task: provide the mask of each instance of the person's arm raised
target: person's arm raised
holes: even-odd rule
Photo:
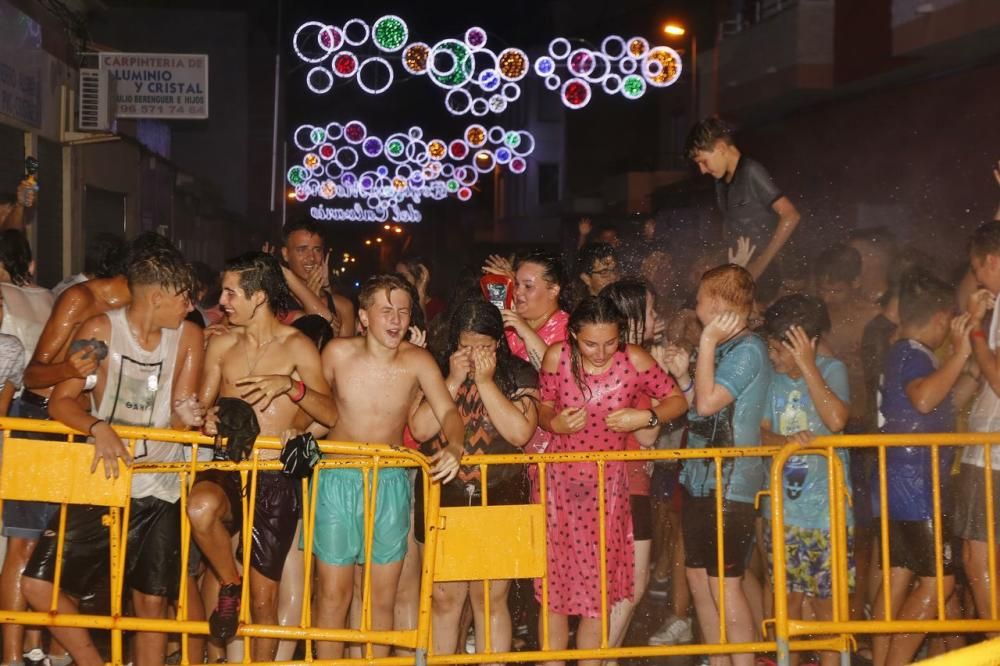
[[[430,354],[424,350],[411,347],[407,353],[424,396],[435,416],[441,425],[441,430],[448,444],[431,458],[432,466],[432,480],[444,483],[451,481],[457,475],[461,459],[464,453],[464,427],[454,402],[449,394],[439,369]]]
[[[517,400],[511,400],[503,393],[494,381],[497,362],[495,349],[487,353],[477,349],[472,356],[474,378],[482,401],[491,422],[501,436],[511,444],[518,447],[524,446],[532,438],[537,426],[537,413],[531,397],[537,398],[537,391],[533,389],[523,391]]]

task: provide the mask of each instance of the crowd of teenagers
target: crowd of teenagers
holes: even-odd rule
[[[712,117],[691,130],[688,156],[716,181],[717,205],[733,242],[683,249],[662,241],[650,219],[629,243],[612,227],[582,222],[570,255],[534,248],[469,264],[443,301],[430,294],[431,267],[419,258],[404,258],[389,272],[367,278],[354,302],[333,287],[323,229],[307,219],[286,224],[280,244],[235,257],[220,272],[188,260],[163,237],[149,232],[130,241],[101,235],[88,248],[85,269],[49,290],[36,285],[22,219],[32,197],[22,192],[0,207],[0,414],[61,421],[94,445],[93,474],[118,477],[124,464],[190,461],[190,449],[168,442],[140,441],[130,450],[110,425],[196,430],[228,437],[228,449],[198,451],[203,460],[245,458],[258,435],[282,437],[285,449],[257,451],[263,461],[309,448],[309,438],[415,447],[427,455],[445,507],[482,503],[481,467],[462,464],[463,455],[802,445],[829,434],[991,432],[1000,424],[1000,215],[971,232],[966,257],[929,257],[882,229],[855,230],[807,261],[789,247],[800,214],[760,164],[739,152],[727,123]],[[717,643],[724,623],[728,642],[755,642],[778,594],[786,594],[791,618],[832,619],[831,498],[827,457],[804,452],[789,459],[783,474],[784,524],[772,526],[769,502],[755,503],[769,481],[770,459],[750,456],[727,459],[718,471],[711,459],[606,462],[601,490],[595,462],[529,464],[492,465],[485,489],[490,506],[545,502],[548,649],[600,647],[602,635],[601,565],[606,567],[609,645],[622,646],[640,600],[659,599],[663,617],[649,644]],[[305,556],[315,556],[311,627],[358,627],[366,536],[371,536],[371,628],[416,627],[424,524],[423,481],[413,472],[393,467],[379,472],[373,535],[365,535],[365,479],[360,470],[337,467],[312,474],[316,503],[312,553],[303,552],[301,481],[282,470],[258,474],[252,526],[242,516],[245,488],[238,472],[200,471],[185,504],[192,539],[187,571],[181,571],[181,487],[176,473],[132,474],[125,570],[127,614],[158,619],[176,612],[181,576],[188,576],[187,617],[209,622],[210,636],[190,636],[192,662],[242,660],[238,631],[245,585],[254,624],[299,626],[303,604]],[[987,460],[982,446],[888,448],[886,487],[880,489],[874,448],[837,450],[851,496],[837,499],[845,513],[851,618],[883,619],[888,594],[894,619],[936,618],[939,563],[948,617],[991,617],[986,475],[1000,498],[1000,450]],[[104,507],[70,505],[60,553],[58,505],[5,500],[2,519],[6,550],[0,579],[0,609],[48,611],[60,559],[59,613],[83,612],[108,606],[109,536]],[[435,583],[432,608],[434,654],[486,649],[501,652],[538,646],[541,581],[492,580],[486,593],[481,581]],[[103,665],[102,640],[84,628],[3,626],[2,664]],[[911,634],[862,636],[855,656],[883,666],[962,646],[969,637]],[[178,663],[176,636],[136,631],[127,648],[136,666]],[[253,662],[301,659],[303,643],[263,637],[250,641]],[[788,590],[773,590],[771,544],[776,528],[785,540]],[[359,648],[318,640],[314,656],[334,660]],[[888,508],[889,563],[880,561],[881,493]],[[768,662],[768,656],[734,654],[711,657],[714,664]],[[240,532],[251,528],[250,571],[243,571]],[[716,529],[720,493],[725,547],[720,561]],[[838,653],[803,656],[838,664]],[[725,614],[719,617],[719,579],[725,592]]]

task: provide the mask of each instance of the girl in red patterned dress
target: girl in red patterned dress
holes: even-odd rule
[[[671,379],[641,346],[623,344],[628,331],[625,318],[611,300],[604,297],[591,297],[583,300],[570,317],[568,341],[550,346],[543,360],[539,424],[554,435],[547,452],[589,452],[625,450],[627,434],[659,425],[686,412],[686,403]],[[546,494],[549,649],[564,649],[568,644],[569,616],[581,617],[576,640],[577,648],[594,648],[601,644],[600,560],[597,467],[593,462],[549,464],[546,473]],[[608,613],[621,600],[632,599],[634,555],[628,480],[624,461],[605,464],[605,521]],[[654,399],[653,409],[636,409],[642,395]],[[536,581],[536,596],[541,600],[542,582]]]

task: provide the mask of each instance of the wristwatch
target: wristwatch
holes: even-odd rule
[[[647,427],[657,427],[660,423],[659,419],[654,410],[650,409],[650,417],[648,422]]]

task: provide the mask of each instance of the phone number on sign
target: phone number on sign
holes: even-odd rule
[[[119,104],[117,108],[119,114],[136,114],[190,116],[202,116],[206,115],[205,108],[203,105],[168,105],[161,104],[157,105],[145,104]]]

